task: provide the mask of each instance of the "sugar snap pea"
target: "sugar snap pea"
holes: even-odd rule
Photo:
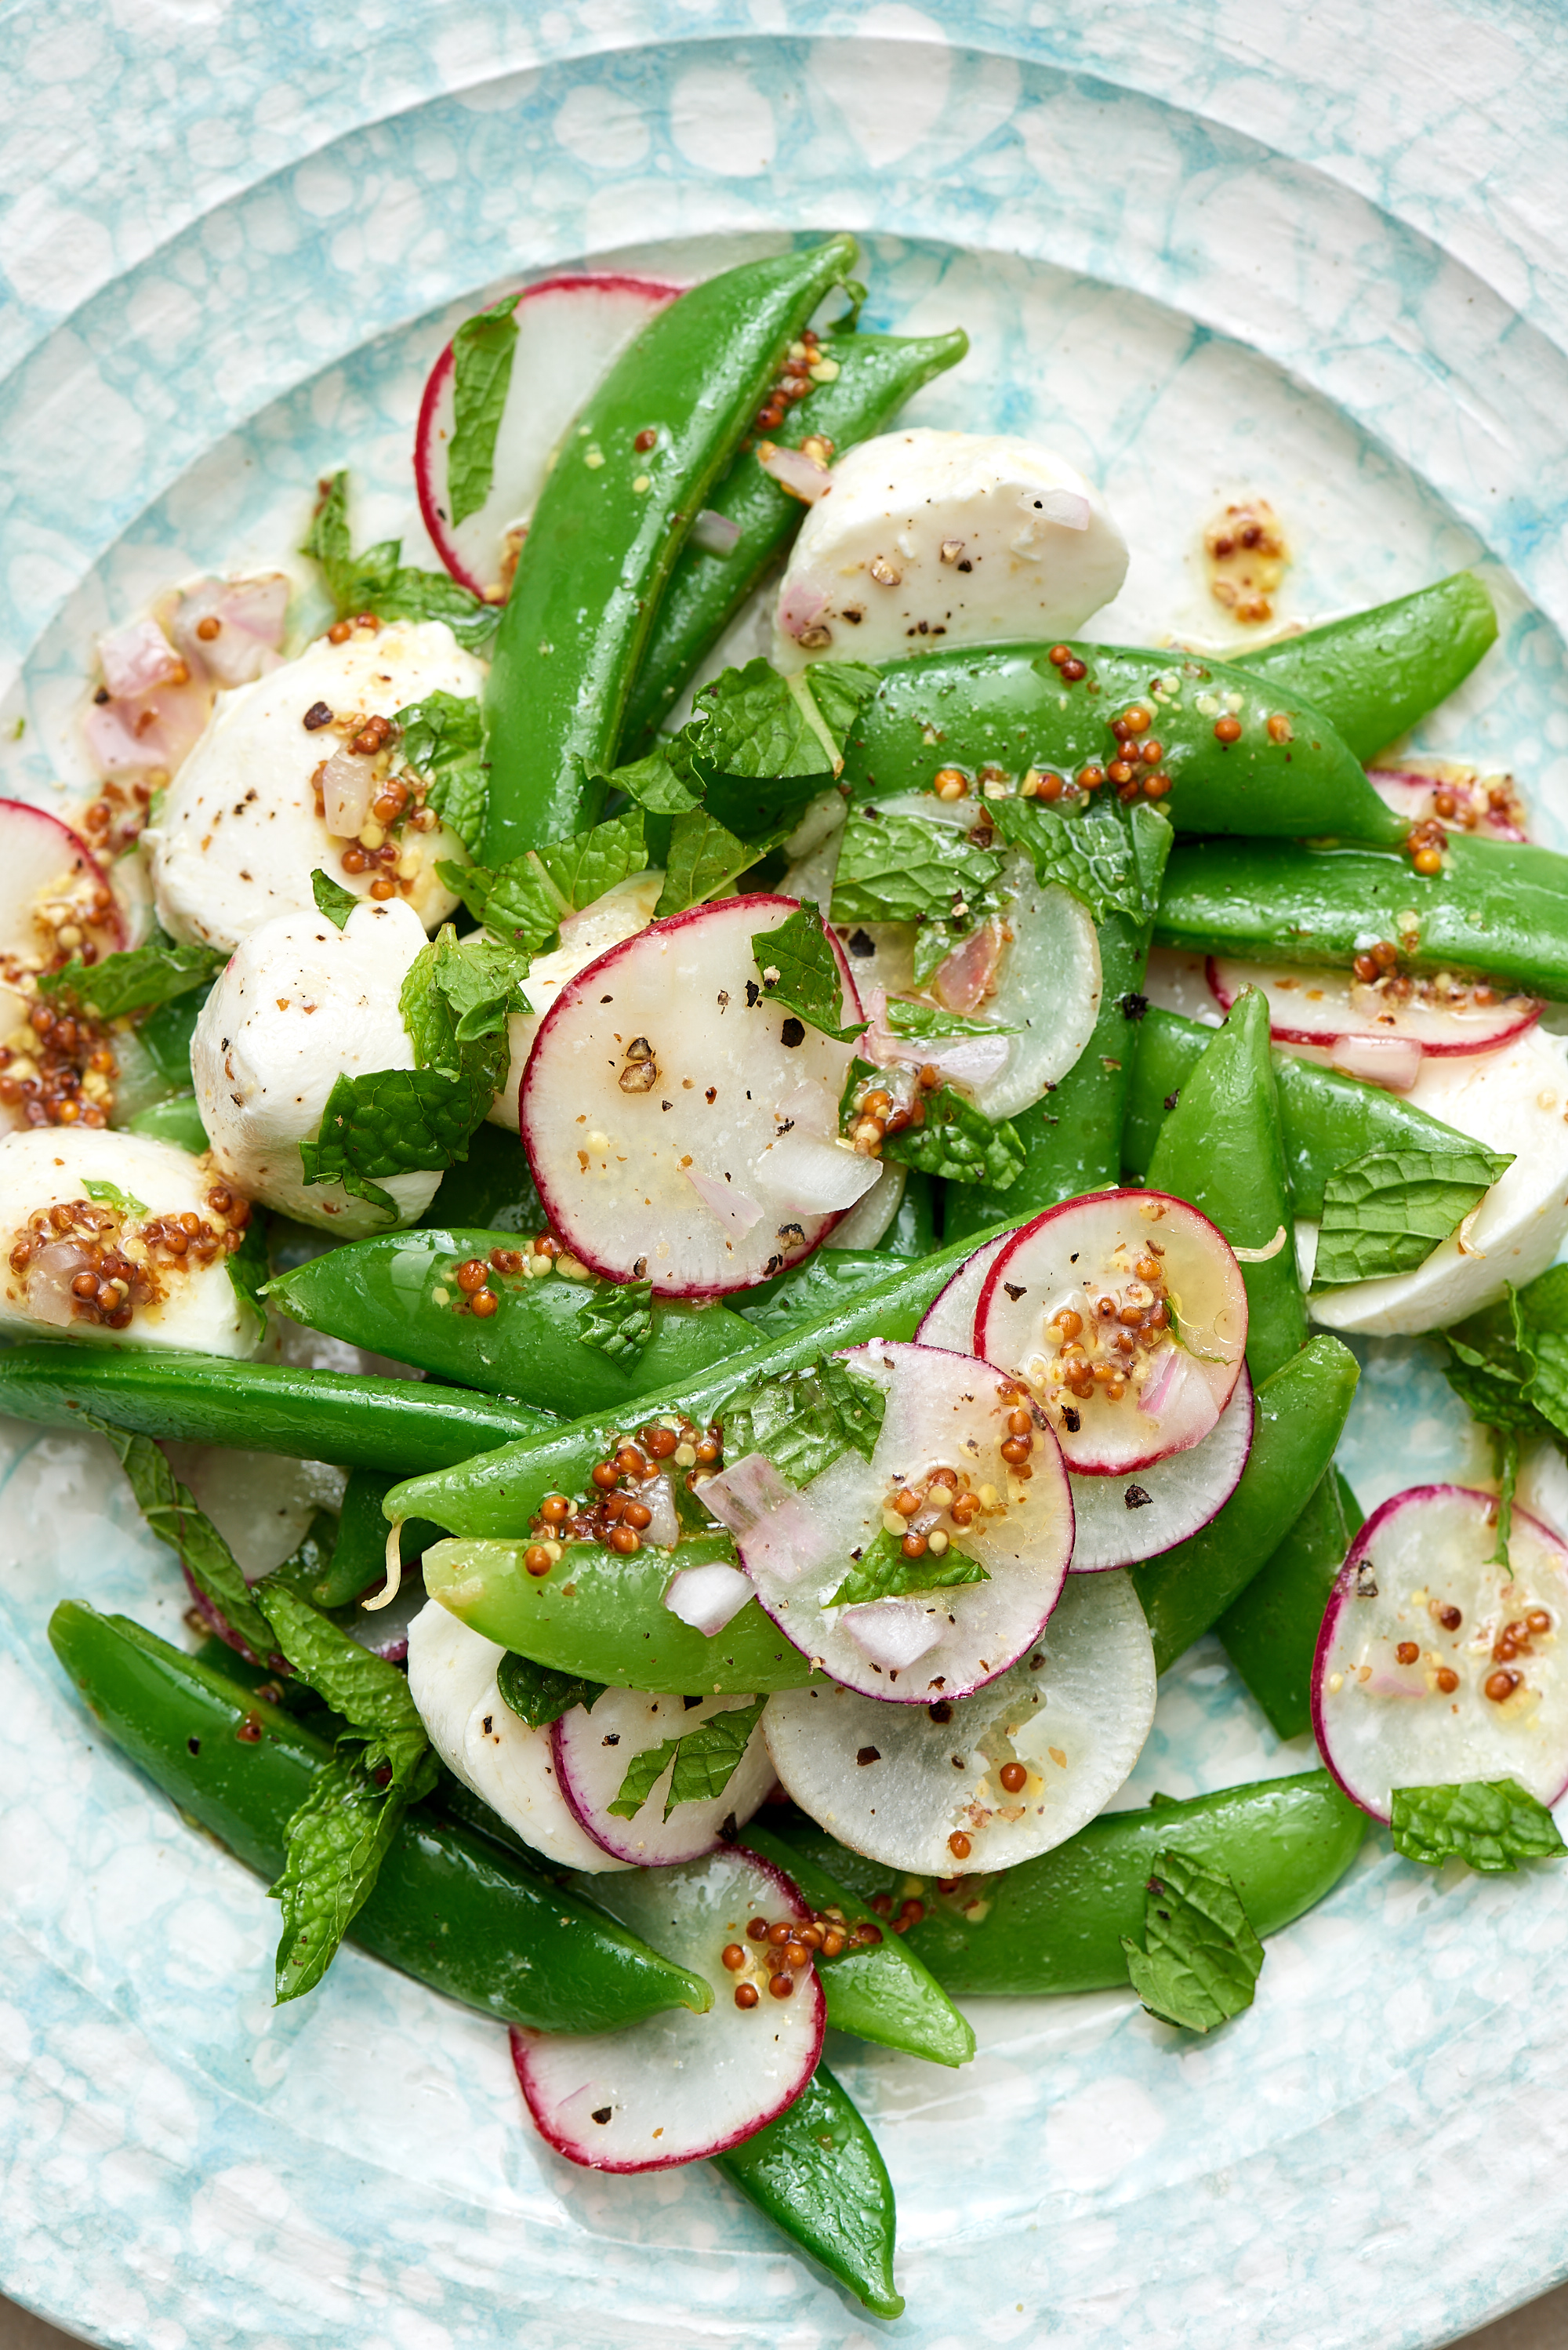
[[[826,295],[847,278],[857,247],[842,235],[788,255],[744,264],[698,284],[654,317],[595,390],[567,434],[539,495],[499,626],[484,700],[491,775],[483,860],[492,866],[593,823],[604,801],[603,775],[613,764],[627,700],[663,589],[690,527],[761,406],[788,347]]]
[[[1282,1739],[1303,1735],[1311,1726],[1311,1677],[1319,1629],[1333,1585],[1364,1517],[1352,1489],[1337,1470],[1328,1470],[1292,1529],[1214,1627],[1239,1672]]]
[[[211,1147],[192,1091],[176,1095],[142,1109],[128,1121],[127,1130],[140,1136],[169,1142],[197,1156],[202,1154]]]
[[[1224,1613],[1262,1567],[1306,1505],[1333,1457],[1360,1373],[1355,1355],[1337,1341],[1319,1333],[1256,1388],[1252,1450],[1235,1492],[1208,1525],[1167,1553],[1128,1570],[1149,1625],[1158,1670],[1163,1671]]]
[[[764,470],[754,449],[742,451],[709,497],[709,509],[741,533],[727,555],[711,554],[688,540],[676,560],[633,686],[622,733],[627,757],[643,752],[702,661],[768,568],[791,541],[806,509]],[[809,436],[822,436],[838,454],[883,430],[905,401],[933,377],[956,364],[968,349],[968,336],[956,329],[942,336],[909,338],[846,333],[823,341],[818,369],[837,371],[814,388],[766,436],[780,446],[797,446]]]
[[[474,1449],[541,1434],[555,1424],[548,1414],[509,1401],[419,1382],[191,1354],[119,1351],[77,1345],[50,1343],[17,1347],[0,1353],[0,1412],[53,1427],[79,1426],[84,1411],[153,1438],[267,1451],[407,1475],[416,1463],[425,1471],[438,1471],[470,1458]]]
[[[1304,695],[1324,712],[1357,759],[1366,763],[1456,689],[1497,638],[1497,618],[1490,593],[1474,573],[1465,571],[1391,602],[1231,657],[1232,663],[1277,690]]]
[[[1552,1000],[1568,1000],[1568,858],[1547,848],[1451,834],[1438,875],[1417,874],[1409,857],[1395,849],[1345,845],[1313,847],[1280,839],[1220,840],[1177,847],[1169,860],[1154,931],[1157,944],[1251,959],[1277,955],[1294,963],[1349,967],[1355,957],[1380,940],[1397,945],[1402,968],[1419,972],[1446,969],[1501,980]]]
[[[712,2158],[715,2166],[767,2217],[880,2317],[897,2318],[905,2305],[894,2284],[895,2204],[891,2183],[873,2137],[846,2093],[824,2064],[819,2064],[808,2085],[783,2115],[733,2148]]]
[[[1322,1213],[1324,1186],[1331,1174],[1373,1149],[1449,1149],[1465,1139],[1413,1105],[1386,1090],[1276,1048],[1272,1055],[1292,1201],[1296,1216],[1315,1217]],[[1123,1163],[1129,1180],[1145,1181],[1161,1126],[1215,1032],[1178,1014],[1150,1006],[1139,1024],[1123,1142]]]
[[[490,2017],[541,2029],[581,2033],[613,2028],[680,2005],[702,2012],[711,1996],[701,1978],[663,1959],[595,1907],[426,1804],[406,1814],[349,1937],[386,1962]],[[274,1878],[282,1866],[286,1825],[333,1752],[329,1744],[256,1691],[204,1668],[129,1620],[66,1601],[50,1620],[50,1638],[61,1663],[109,1736],[183,1812],[221,1838],[246,1866]]]
[[[847,1852],[811,1822],[789,1826],[784,1837],[868,1899],[920,1899],[925,1913],[904,1938],[945,1988],[957,1995],[1021,1996],[1110,1988],[1128,1981],[1121,1938],[1141,1939],[1147,1876],[1157,1852],[1173,1847],[1226,1873],[1235,1885],[1256,1932],[1274,1934],[1325,1896],[1353,1862],[1366,1830],[1366,1818],[1323,1771],[1241,1786],[1180,1802],[1160,1797],[1146,1808],[1103,1814],[1054,1850],[997,1875],[961,1877],[946,1891]]]
[[[1106,791],[1154,782],[1173,823],[1183,831],[1316,837],[1331,833],[1379,843],[1402,839],[1409,827],[1383,803],[1325,715],[1303,697],[1242,670],[1179,654],[1079,643],[1063,649],[1030,644],[933,653],[884,667],[879,690],[863,705],[846,744],[844,778],[859,796],[931,789],[938,770],[955,766],[975,776],[986,765],[1019,779],[1031,768],[1068,781],[1092,772]],[[1112,723],[1125,721],[1140,731],[1119,739]],[[1067,667],[1052,661],[1051,652],[1066,653]]]

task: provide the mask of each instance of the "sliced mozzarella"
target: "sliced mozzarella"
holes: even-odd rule
[[[881,662],[936,647],[1069,636],[1117,593],[1127,567],[1127,546],[1098,494],[1066,460],[1020,438],[913,429],[876,437],[855,447],[833,466],[828,488],[808,510],[787,566],[775,612],[775,660],[781,667],[797,667],[815,654]]]
[[[562,923],[558,947],[532,960],[524,991],[533,1010],[511,1015],[508,1022],[509,1065],[505,1084],[487,1114],[490,1120],[516,1133],[519,1123],[519,1094],[524,1070],[542,1020],[563,988],[601,953],[643,931],[651,920],[664,880],[663,871],[651,870],[628,878]]]
[[[0,1328],[129,1348],[149,1347],[247,1357],[255,1352],[263,1333],[260,1318],[236,1294],[222,1247],[203,1259],[198,1248],[176,1254],[148,1235],[148,1226],[190,1213],[220,1236],[227,1222],[208,1200],[218,1178],[213,1163],[163,1141],[116,1131],[77,1127],[20,1129],[0,1140]],[[121,1331],[88,1318],[70,1284],[88,1270],[105,1274],[100,1259],[110,1248],[132,1262],[154,1292],[145,1303],[131,1299],[131,1320]],[[78,1201],[88,1211],[66,1232],[34,1232],[28,1219]],[[87,1227],[94,1220],[99,1227],[96,1243]]]
[[[598,1873],[626,1866],[600,1847],[577,1823],[556,1783],[549,1730],[532,1730],[507,1708],[497,1689],[496,1670],[506,1650],[469,1628],[437,1601],[429,1601],[409,1627],[407,1658],[410,1690],[431,1742],[447,1767],[539,1855],[561,1866]]]
[[[170,785],[157,822],[144,832],[160,921],[171,936],[230,950],[265,921],[286,912],[314,910],[311,874],[318,868],[362,897],[386,868],[377,864],[356,877],[341,869],[346,841],[316,811],[315,776],[372,715],[386,717],[439,690],[462,700],[479,696],[484,666],[458,645],[444,622],[394,623],[375,631],[357,630],[339,645],[322,637],[297,659],[218,699],[205,732]],[[410,828],[400,836],[400,889],[424,926],[433,928],[457,903],[435,876],[438,859],[466,860],[462,843],[442,828],[424,834]],[[308,726],[305,719],[321,708],[331,717]]]
[[[414,1053],[398,1006],[402,978],[426,942],[418,918],[409,906],[395,900],[356,907],[342,930],[316,911],[278,916],[247,936],[220,975],[199,1015],[190,1055],[197,1103],[218,1167],[251,1197],[347,1239],[389,1228],[383,1210],[347,1193],[339,1182],[306,1186],[298,1144],[315,1136],[336,1078],[414,1066]],[[441,1169],[375,1179],[397,1202],[401,1222],[410,1222],[430,1205]]]
[[[1409,1336],[1441,1327],[1502,1298],[1507,1284],[1522,1285],[1552,1264],[1568,1232],[1568,1042],[1535,1026],[1505,1048],[1472,1057],[1428,1057],[1407,1098],[1418,1109],[1496,1151],[1513,1151],[1515,1160],[1456,1232],[1411,1272],[1314,1293],[1308,1301],[1313,1318],[1326,1328],[1375,1336]],[[1298,1233],[1315,1250],[1315,1226],[1303,1226]]]

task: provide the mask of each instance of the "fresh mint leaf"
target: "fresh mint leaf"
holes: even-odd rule
[[[886,1411],[886,1394],[877,1384],[857,1374],[838,1357],[825,1354],[799,1370],[763,1378],[742,1388],[727,1399],[718,1414],[727,1458],[732,1461],[756,1451],[766,1455],[782,1478],[800,1488],[848,1451],[870,1460]]]
[[[651,1284],[646,1282],[597,1284],[578,1320],[578,1343],[593,1347],[611,1361],[628,1367],[639,1359],[652,1333]]]
[[[315,868],[311,874],[312,892],[317,910],[341,931],[349,917],[361,901],[356,894],[344,888],[321,868]]]
[[[1324,1288],[1408,1271],[1421,1263],[1459,1225],[1512,1162],[1512,1155],[1474,1148],[1442,1151],[1376,1149],[1336,1171],[1327,1180],[1314,1278],[1314,1287]]]
[[[342,1750],[315,1776],[304,1802],[287,1822],[284,1871],[269,1891],[282,1905],[283,1919],[275,1961],[275,1999],[280,2005],[314,1989],[325,1975],[356,1915],[369,1898],[406,1810],[410,1789],[394,1783],[380,1786],[358,1753]]]
[[[895,1036],[911,1041],[934,1042],[1018,1033],[988,1022],[970,1020],[943,1008],[902,998],[888,998],[886,1004],[885,1024]]]
[[[384,620],[442,620],[469,650],[481,650],[494,632],[500,612],[463,589],[444,572],[430,572],[401,565],[400,541],[382,541],[356,556],[352,552],[348,514],[348,474],[341,470],[324,484],[301,553],[317,561],[338,619],[370,613]]]
[[[745,1752],[766,1703],[766,1696],[754,1699],[746,1706],[716,1713],[693,1729],[635,1757],[626,1772],[618,1794],[607,1808],[614,1815],[633,1819],[649,1797],[666,1768],[674,1765],[662,1814],[667,1822],[678,1804],[716,1800],[724,1794]]]
[[[1251,2005],[1264,1953],[1231,1878],[1174,1849],[1158,1854],[1147,1885],[1144,1950],[1124,1936],[1122,1947],[1134,1989],[1149,2012],[1181,2028],[1205,2033]]]
[[[380,1178],[443,1168],[466,1157],[469,1139],[488,1110],[498,1087],[468,1072],[429,1067],[374,1072],[355,1079],[340,1075],[329,1094],[316,1140],[301,1141],[299,1150],[306,1185],[340,1181],[349,1194],[365,1200],[397,1219],[397,1201],[381,1187]]]
[[[641,808],[635,806],[587,830],[532,853],[563,902],[563,910],[581,910],[630,875],[646,869],[647,857],[645,829]]]
[[[786,833],[807,804],[842,772],[844,734],[860,703],[877,685],[876,672],[857,664],[837,664],[824,685],[814,670],[784,676],[761,658],[738,670],[728,670],[698,695],[691,723],[683,733],[690,764],[712,816],[759,849]]]
[[[1123,913],[1140,922],[1152,919],[1174,833],[1167,816],[1143,801],[1126,810],[1117,802],[1091,799],[1066,812],[1035,798],[1008,797],[986,803],[986,814],[999,837],[1028,854],[1042,885],[1060,884],[1079,899],[1097,925],[1112,913]]]
[[[102,1179],[85,1179],[82,1187],[88,1198],[99,1204],[110,1206],[126,1216],[144,1216],[147,1212],[146,1204],[129,1194],[112,1182]]]
[[[924,1121],[888,1135],[881,1146],[881,1156],[951,1181],[985,1184],[1001,1191],[1011,1186],[1025,1165],[1025,1147],[1011,1121],[992,1122],[952,1087],[940,1087],[919,1097],[924,1107]]]
[[[554,1669],[509,1650],[497,1666],[497,1684],[503,1700],[512,1711],[531,1729],[545,1729],[578,1706],[591,1709],[607,1686]]]
[[[192,1583],[251,1650],[254,1660],[265,1665],[275,1646],[269,1622],[258,1608],[227,1543],[175,1474],[162,1451],[150,1437],[132,1434],[85,1411],[78,1419],[105,1438],[120,1461],[140,1513],[151,1532],[175,1551]]]
[[[1391,1830],[1395,1847],[1406,1857],[1434,1867],[1455,1856],[1480,1874],[1511,1872],[1520,1860],[1561,1857],[1567,1849],[1548,1809],[1510,1777],[1498,1781],[1394,1789],[1391,1804]]]
[[[37,983],[39,993],[67,995],[90,1015],[108,1019],[154,1007],[209,983],[228,959],[226,952],[202,945],[176,942],[159,931],[140,947],[114,953],[89,966],[76,959],[56,972],[40,974]]]
[[[514,293],[463,323],[452,337],[453,373],[453,419],[447,455],[447,487],[451,523],[458,525],[483,505],[492,487],[497,436],[510,386],[518,333],[514,313],[518,297]]]
[[[681,911],[722,895],[733,880],[757,859],[758,849],[736,836],[701,808],[674,816],[664,885],[655,911],[659,918]]]
[[[660,745],[639,760],[614,769],[607,779],[611,789],[622,793],[650,815],[679,816],[700,807],[701,796],[681,775],[670,746]]]
[[[400,749],[406,766],[427,781],[427,804],[471,851],[482,837],[487,803],[489,767],[485,757],[483,714],[477,699],[455,696],[439,690],[395,712],[395,721],[403,730]]]
[[[933,920],[965,923],[992,910],[1002,859],[998,852],[975,847],[967,834],[952,827],[905,813],[879,814],[867,807],[853,807],[846,817],[830,908],[836,926],[860,922]]]
[[[776,929],[753,935],[751,944],[762,979],[763,995],[781,1003],[809,1025],[836,1041],[846,1041],[860,1033],[867,1024],[862,1017],[841,1025],[845,1008],[843,979],[836,956],[816,905],[805,900]]]
[[[825,1605],[835,1607],[864,1604],[928,1590],[981,1583],[992,1578],[981,1564],[951,1548],[939,1557],[929,1552],[917,1560],[904,1556],[900,1538],[882,1527]]]
[[[421,1066],[462,1066],[465,1046],[484,1046],[479,1061],[486,1074],[499,1066],[500,1055],[489,1041],[504,1037],[510,1014],[532,1011],[523,986],[529,966],[528,955],[495,938],[479,934],[460,940],[451,927],[444,925],[423,956],[421,979],[411,984],[413,971],[405,981],[404,993],[415,1006],[414,1017],[423,1020],[424,1050],[416,1036],[416,1055]],[[437,1035],[437,1014],[448,1024],[450,1035]],[[405,1024],[414,1035],[408,1006],[404,1007]],[[496,1084],[505,1077],[503,1066]]]
[[[880,685],[879,671],[867,663],[816,661],[804,673],[823,723],[841,755],[851,727],[860,710]]]
[[[405,1673],[362,1645],[293,1588],[282,1569],[252,1586],[252,1596],[271,1625],[274,1646],[331,1710],[343,1717],[351,1734],[367,1742],[367,1761],[375,1768],[389,1766],[395,1778],[409,1779],[429,1742]]]
[[[566,908],[534,852],[527,852],[495,869],[442,860],[436,864],[437,877],[493,935],[512,942],[530,956],[541,952],[555,936]]]

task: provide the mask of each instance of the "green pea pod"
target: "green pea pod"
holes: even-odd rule
[[[1452,1149],[1466,1139],[1386,1090],[1282,1051],[1272,1055],[1293,1208],[1299,1217],[1317,1217],[1322,1211],[1325,1182],[1334,1171],[1375,1149]],[[1215,1033],[1213,1028],[1152,1006],[1140,1023],[1123,1141],[1123,1163],[1129,1180],[1145,1181],[1161,1127]]]
[[[1366,764],[1455,690],[1497,639],[1497,619],[1490,593],[1474,573],[1460,572],[1402,598],[1231,657],[1231,666],[1247,671],[1272,689],[1306,697],[1324,712],[1357,759]]]
[[[389,1232],[332,1250],[275,1279],[267,1294],[294,1319],[355,1345],[481,1390],[522,1399],[569,1416],[611,1409],[646,1391],[684,1382],[755,1341],[746,1325],[723,1306],[654,1301],[647,1343],[630,1343],[625,1360],[592,1341],[595,1329],[605,1330],[605,1305],[626,1295],[614,1284],[555,1274],[542,1259],[537,1277],[490,1269],[487,1288],[497,1303],[487,1319],[475,1316],[455,1277],[460,1264],[516,1248],[514,1236],[493,1231],[449,1230]]]
[[[84,1411],[156,1439],[219,1445],[407,1474],[447,1469],[483,1448],[541,1435],[555,1424],[548,1414],[517,1404],[418,1382],[192,1354],[125,1350],[53,1343],[17,1347],[0,1353],[0,1412],[52,1427],[79,1425]]]
[[[780,1338],[807,1322],[836,1310],[857,1292],[889,1276],[899,1252],[822,1249],[800,1265],[765,1284],[737,1295],[734,1313],[753,1334],[743,1342],[754,1346],[758,1336]]]
[[[389,1529],[380,1505],[394,1478],[387,1472],[354,1467],[347,1481],[335,1538],[323,1573],[304,1593],[315,1607],[327,1610],[345,1606],[385,1579]],[[400,1555],[405,1566],[418,1560],[423,1551],[441,1538],[439,1529],[416,1519],[401,1523]]]
[[[421,1805],[405,1814],[349,1938],[402,1972],[498,2021],[545,2030],[585,2033],[619,2027],[677,2006],[705,2012],[712,1996],[701,1978],[663,1959],[588,1903],[488,1842]],[[332,1747],[262,1697],[194,1662],[130,1621],[66,1601],[52,1616],[48,1633],[60,1661],[102,1727],[185,1814],[222,1839],[246,1866],[273,1879],[282,1866],[287,1823],[332,1755]]]
[[[1312,1727],[1311,1679],[1319,1631],[1332,1587],[1364,1518],[1352,1489],[1336,1470],[1324,1474],[1299,1518],[1254,1577],[1217,1622],[1216,1628],[1241,1676],[1282,1740],[1301,1735]]]
[[[988,764],[1017,777],[1032,767],[1072,777],[1089,765],[1106,771],[1122,750],[1111,723],[1136,708],[1151,721],[1139,741],[1161,750],[1155,766],[1135,759],[1139,775],[1169,777],[1166,811],[1180,831],[1298,837],[1334,834],[1381,843],[1403,838],[1409,827],[1383,803],[1325,715],[1302,696],[1275,687],[1247,671],[1181,654],[1079,643],[1068,648],[1088,672],[1071,684],[1038,644],[955,650],[886,665],[878,691],[862,706],[846,746],[844,776],[858,796],[930,790],[938,769],[954,765],[972,773]]]
[[[1206,1527],[1158,1557],[1128,1570],[1149,1624],[1157,1669],[1162,1672],[1220,1617],[1243,1590],[1300,1515],[1333,1457],[1360,1373],[1356,1358],[1341,1342],[1319,1333],[1256,1388],[1252,1450],[1235,1492]]]
[[[1005,1214],[1020,1221],[1069,1198],[1114,1186],[1120,1180],[1124,1130],[1151,926],[1125,912],[1109,912],[1098,926],[1103,992],[1095,1030],[1075,1065],[1041,1102],[1014,1118],[1026,1149],[1025,1165],[1005,1194],[981,1185],[953,1186],[947,1194],[946,1226],[949,1238],[975,1235]]]
[[[806,509],[763,469],[755,451],[742,450],[708,500],[711,511],[739,528],[740,536],[727,555],[709,554],[688,541],[675,561],[629,700],[623,733],[626,757],[645,750],[696,671],[768,568],[790,545]],[[823,359],[838,369],[834,379],[815,388],[767,437],[780,446],[797,446],[811,434],[824,437],[837,453],[879,432],[921,386],[962,359],[969,347],[966,334],[958,330],[919,339],[844,333],[823,343]]]
[[[1254,1380],[1265,1380],[1306,1342],[1308,1316],[1296,1269],[1293,1214],[1271,1051],[1268,1001],[1260,990],[1249,988],[1238,998],[1222,1026],[1214,1032],[1163,1126],[1147,1173],[1150,1187],[1189,1201],[1210,1218],[1234,1247],[1247,1252],[1241,1263],[1250,1308],[1246,1359]]]
[[[864,1898],[922,1898],[926,1914],[904,1938],[945,1988],[956,1995],[1025,1996],[1112,1988],[1128,1982],[1122,1938],[1141,1945],[1147,1876],[1158,1851],[1175,1849],[1230,1876],[1259,1935],[1274,1934],[1328,1894],[1354,1860],[1369,1823],[1322,1771],[1236,1787],[1182,1802],[1159,1797],[1147,1808],[1103,1814],[1056,1848],[1002,1873],[959,1878],[950,1893],[846,1851],[813,1825],[790,1829],[786,1839],[851,1884]]]
[[[1220,840],[1176,849],[1169,860],[1155,929],[1155,942],[1189,951],[1348,969],[1355,956],[1377,940],[1397,943],[1402,967],[1417,972],[1452,970],[1500,980],[1553,1000],[1568,999],[1568,858],[1547,848],[1449,834],[1438,875],[1416,874],[1410,858],[1395,850],[1346,846],[1312,847],[1282,840]]]
[[[975,2053],[975,2033],[904,1939],[880,1927],[884,1939],[873,1947],[846,1950],[836,1959],[818,1958],[817,1971],[825,1991],[829,2026],[916,2056],[955,2067],[969,2062]],[[868,1905],[832,1876],[810,1853],[753,1822],[743,1830],[742,1841],[789,1875],[815,1910],[837,1908],[849,1923],[879,1923]]]
[[[199,1157],[211,1148],[193,1092],[184,1092],[143,1109],[128,1121],[128,1132],[171,1143]]]
[[[689,530],[763,402],[786,350],[826,293],[846,281],[857,254],[854,239],[840,235],[807,250],[742,265],[700,283],[655,316],[600,382],[569,430],[541,490],[498,629],[484,703],[491,771],[483,861],[491,866],[593,824],[604,802],[603,774],[613,765],[628,698],[664,588]]]
[[[481,1455],[452,1470],[410,1478],[390,1491],[385,1505],[388,1515],[430,1518],[457,1535],[521,1539],[545,1496],[554,1492],[577,1494],[621,1430],[615,1422],[594,1415]],[[977,1243],[968,1239],[915,1264],[891,1261],[887,1278],[855,1293],[844,1305],[776,1342],[764,1342],[732,1358],[722,1376],[709,1376],[677,1390],[639,1399],[639,1416],[680,1409],[702,1424],[726,1397],[747,1381],[805,1367],[820,1355],[879,1337],[891,1341],[909,1339],[930,1302]]]
[[[878,2316],[897,2319],[905,2306],[894,2285],[895,2205],[892,2186],[874,2138],[850,2098],[825,2064],[820,2064],[804,2092],[784,2114],[743,2142],[711,2160],[751,2202]]]
[[[594,1543],[569,1544],[545,1575],[535,1576],[524,1568],[524,1542],[462,1538],[435,1544],[424,1553],[425,1589],[474,1631],[554,1669],[610,1686],[654,1690],[673,1694],[753,1693],[802,1685],[813,1677],[807,1659],[778,1630],[753,1598],[711,1638],[681,1621],[662,1603],[675,1568],[671,1553],[644,1548],[628,1559]],[[676,1555],[680,1567],[734,1563],[733,1542],[722,1534],[684,1541]]]

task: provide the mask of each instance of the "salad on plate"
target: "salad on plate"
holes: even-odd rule
[[[828,2027],[950,2067],[975,2051],[961,1999],[1130,1986],[1178,2049],[1266,1998],[1265,1941],[1333,1889],[1376,1822],[1412,1862],[1501,1872],[1563,1852],[1550,1808],[1568,1787],[1568,860],[1536,844],[1513,782],[1400,747],[1489,651],[1497,620],[1476,576],[1231,650],[1096,641],[1128,555],[1105,499],[1063,456],[1019,437],[901,424],[904,402],[965,354],[965,337],[862,333],[854,242],[837,236],[695,282],[582,273],[514,290],[462,325],[429,378],[412,457],[438,571],[357,542],[347,469],[301,498],[306,566],[184,581],[100,637],[82,724],[99,788],[76,819],[0,803],[2,1409],[104,1436],[189,1585],[191,1647],[67,1601],[50,1637],[89,1714],[182,1810],[266,1877],[280,1908],[276,1997],[307,1995],[345,1939],[508,2028],[523,2111],[559,2157],[626,2173],[706,2159],[873,2313],[898,2315],[893,2192],[874,2137],[822,2055]],[[1359,1372],[1348,1337],[1428,1334],[1497,1456],[1490,1484],[1413,1486],[1363,1519],[1334,1458]],[[1184,1801],[1116,1807],[1152,1725],[1158,1675],[1210,1630],[1282,1740],[1316,1740],[1317,1767]],[[1262,629],[1285,554],[1272,520],[1243,508],[1208,534],[1218,601]]]

